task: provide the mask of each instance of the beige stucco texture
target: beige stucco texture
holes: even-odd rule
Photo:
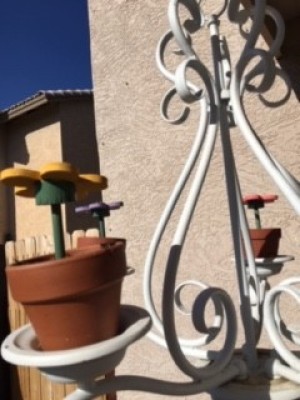
[[[41,124],[41,126],[30,127],[30,134],[27,134],[28,126],[18,121],[18,127],[13,126],[13,134],[10,136],[8,153],[11,158],[10,162],[14,167],[23,168],[29,168],[37,170],[46,163],[52,161],[55,153],[56,160],[61,160],[60,129],[60,123],[52,120],[50,124]],[[47,218],[44,211],[48,214],[45,207],[36,207],[34,198],[24,198],[19,196],[15,196],[15,217],[11,211],[12,220],[11,225],[15,219],[16,227],[16,238],[24,238],[32,236],[51,233],[51,225],[50,214]],[[39,118],[39,123],[43,120]]]
[[[93,99],[91,94],[87,96],[71,96],[61,101],[59,96],[52,98],[29,112],[24,112],[14,118],[9,119],[4,126],[4,136],[6,143],[6,157],[3,167],[14,167],[38,170],[48,163],[66,161],[77,167],[80,173],[96,173],[100,170],[96,144]],[[7,208],[8,223],[4,233],[8,233],[17,240],[40,235],[51,235],[52,229],[51,225],[50,208],[46,206],[36,206],[35,199],[14,196],[12,188],[7,188],[8,201]],[[65,218],[65,230],[70,233],[77,229],[83,229],[92,226],[94,222],[92,218],[83,218],[77,215],[74,210],[76,203],[70,203],[67,207],[63,207]],[[29,108],[30,100],[24,106]],[[100,200],[100,192],[96,197]]]
[[[128,264],[135,268],[135,274],[126,278],[122,302],[143,305],[142,287],[143,267],[150,240],[168,197],[182,169],[195,135],[200,117],[198,105],[192,105],[188,121],[181,125],[170,125],[161,119],[159,107],[162,98],[170,84],[160,74],[155,65],[155,50],[161,35],[169,29],[166,14],[168,1],[104,0],[89,0],[95,103],[96,127],[99,150],[101,172],[109,178],[110,186],[104,197],[105,201],[124,200],[125,207],[111,217],[108,223],[108,235],[126,237]],[[239,299],[233,255],[221,143],[219,138],[204,187],[191,224],[182,256],[178,283],[188,279],[200,280],[212,286],[221,286],[230,293],[239,314]],[[294,255],[297,260],[286,265],[282,274],[270,280],[271,286],[289,276],[299,275],[299,219],[256,160],[237,128],[233,128],[231,133],[243,194],[256,193],[277,193],[281,197],[278,201],[262,210],[262,222],[264,226],[280,226],[283,232],[280,253]],[[252,124],[269,150],[296,176],[300,176],[299,152],[300,117],[298,101],[293,92],[290,99],[282,108],[269,108],[254,94],[246,94],[245,107]],[[187,380],[177,369],[167,352],[145,338],[129,350],[117,373],[144,374],[170,380]],[[153,280],[155,300],[160,313],[161,294],[166,258],[172,237],[184,199],[181,199],[164,236],[156,264],[156,269]],[[225,21],[220,28],[226,34],[234,65],[243,43],[236,26],[231,27]],[[210,67],[209,55],[210,51],[208,35],[204,29],[194,43],[204,62]],[[274,88],[264,95],[269,101],[279,100],[285,92],[285,86],[279,78]],[[151,394],[125,392],[118,395],[118,399],[158,399],[163,397]],[[178,321],[178,330],[184,337],[191,332],[190,318],[179,316]],[[290,302],[288,312],[290,316],[299,315],[299,308]],[[192,289],[184,294],[184,301],[191,303],[196,293]],[[170,69],[179,64],[180,58],[170,54]],[[238,344],[244,343],[244,333],[240,323]],[[184,107],[178,102],[171,111],[175,115]],[[268,338],[263,334],[262,345],[269,346]],[[205,394],[189,398],[205,399],[209,397]],[[251,227],[255,223],[249,214]]]
[[[60,125],[56,118],[49,117],[49,112],[35,110],[34,113],[36,118],[32,118],[32,114],[26,115],[13,120],[5,125],[6,130],[5,134],[7,143],[6,148],[6,163],[5,167],[13,167],[37,169],[46,162],[50,162],[55,153],[58,160],[61,158],[60,141]],[[19,239],[40,234],[48,234],[51,221],[45,214],[45,208],[36,208],[34,199],[24,198],[13,195],[13,188],[7,188],[8,203],[7,208],[9,219],[9,223],[6,233],[9,233]]]

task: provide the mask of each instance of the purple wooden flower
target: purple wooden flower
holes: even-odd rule
[[[122,207],[125,204],[121,201],[116,201],[111,203],[97,202],[91,203],[87,205],[83,206],[79,206],[75,208],[75,212],[78,213],[87,213],[92,212],[90,213],[97,212],[108,212],[111,210],[116,210]]]
[[[75,212],[78,213],[89,213],[90,211],[89,206],[79,206],[75,208]]]

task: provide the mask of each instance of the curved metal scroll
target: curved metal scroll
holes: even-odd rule
[[[205,16],[201,8],[203,1],[189,0],[170,0],[168,13],[171,30],[166,33],[159,42],[156,54],[156,59],[159,70],[173,85],[167,92],[162,102],[161,111],[163,118],[173,124],[183,123],[189,116],[188,104],[198,103],[201,116],[198,129],[187,161],[162,215],[151,242],[145,265],[144,289],[146,306],[152,317],[157,333],[151,332],[150,337],[159,344],[167,346],[175,362],[182,371],[194,379],[207,378],[224,370],[232,358],[237,330],[234,306],[228,294],[217,288],[209,288],[199,282],[194,284],[201,286],[201,292],[195,301],[192,316],[195,328],[204,335],[199,339],[189,340],[178,337],[176,332],[174,298],[178,301],[181,285],[175,286],[176,276],[185,239],[209,166],[218,132],[220,130],[224,154],[226,175],[238,280],[241,296],[241,312],[246,335],[245,352],[250,366],[254,369],[257,362],[256,347],[262,324],[262,305],[264,301],[264,287],[257,274],[249,233],[248,225],[241,199],[240,186],[229,135],[229,116],[239,126],[241,133],[258,159],[298,213],[300,209],[300,189],[298,181],[267,150],[248,121],[243,104],[244,93],[248,91],[256,93],[264,103],[273,107],[281,105],[288,100],[290,93],[287,76],[277,68],[274,59],[282,43],[284,35],[284,23],[278,12],[267,5],[265,0],[256,0],[251,10],[242,9],[240,0],[223,1],[215,15]],[[196,172],[172,242],[166,267],[163,298],[163,322],[157,312],[151,290],[155,259],[160,241],[177,202],[194,168]],[[242,36],[246,39],[244,48],[236,65],[232,68],[226,41],[219,33],[219,19],[227,10],[230,21],[239,25]],[[193,35],[205,28],[210,30],[213,59],[215,67],[213,76],[202,62],[193,45]],[[276,35],[268,51],[257,47],[258,38],[263,28],[265,15],[273,19],[276,29]],[[200,348],[209,341],[214,339],[226,323],[228,328],[224,349],[215,357],[211,357]],[[271,103],[264,98],[264,94],[272,87],[276,78],[282,79],[287,85],[288,89],[284,98],[277,102]],[[175,41],[180,48],[175,52],[185,57],[173,72],[166,67],[166,55],[169,45]],[[203,319],[205,305],[208,299],[212,300],[215,306],[216,314],[213,327],[206,328]],[[169,119],[168,110],[176,95],[185,103],[182,113],[176,119]],[[188,354],[211,362],[199,368],[194,367],[187,359]],[[189,69],[198,75],[197,84],[187,78]],[[242,26],[251,19],[252,23],[249,33],[245,33]],[[186,19],[181,21],[181,8],[185,8]],[[242,241],[246,255],[246,262],[242,254]],[[230,334],[232,340],[227,339]]]

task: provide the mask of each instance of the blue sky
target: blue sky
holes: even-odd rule
[[[0,18],[0,110],[4,109],[34,94],[39,90],[62,89],[88,89],[92,87],[91,78],[89,36],[87,0],[2,0]]]

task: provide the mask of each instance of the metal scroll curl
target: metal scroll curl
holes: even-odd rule
[[[272,289],[267,293],[264,305],[264,322],[266,330],[268,333],[271,341],[276,351],[279,355],[292,370],[300,372],[300,360],[299,353],[293,352],[287,347],[285,339],[292,343],[300,348],[300,325],[298,320],[292,322],[299,325],[289,326],[283,321],[280,311],[280,297],[287,294],[291,300],[295,301],[298,308],[300,308],[300,277],[288,279]]]
[[[282,19],[275,9],[266,6],[266,0],[256,0],[251,13],[253,17],[253,22],[245,44],[244,49],[232,73],[230,89],[230,99],[235,121],[239,128],[242,135],[257,158],[298,214],[300,214],[300,208],[299,185],[296,178],[291,175],[268,151],[250,124],[245,114],[245,110],[243,104],[243,95],[246,90],[251,90],[261,95],[271,88],[274,83],[276,77],[281,78],[288,86],[288,79],[285,73],[276,67],[274,57],[277,53],[282,43],[284,32],[284,24]],[[264,26],[264,20],[266,13],[272,18],[276,26],[276,36],[268,51],[256,47],[258,38]],[[238,23],[245,22],[240,16],[239,10],[240,0],[234,0],[230,2],[228,15],[231,21]],[[273,104],[264,101],[264,104],[274,106],[281,105],[288,100],[291,91],[288,88],[286,96]],[[248,73],[247,68],[249,64],[255,57],[259,59],[258,63]],[[256,86],[252,83],[254,79],[260,77],[260,83]]]
[[[150,313],[155,327],[159,334],[153,332],[148,336],[158,343],[168,348],[177,366],[187,375],[195,380],[208,379],[221,373],[232,359],[237,333],[236,314],[233,303],[227,293],[221,289],[207,287],[199,282],[194,282],[200,289],[192,307],[192,318],[195,329],[202,335],[199,339],[190,340],[178,337],[175,325],[175,319],[174,296],[178,301],[180,289],[175,287],[176,276],[185,239],[206,175],[214,149],[219,124],[218,105],[219,101],[215,83],[209,71],[199,58],[193,49],[191,35],[202,28],[204,19],[198,2],[194,0],[171,0],[169,7],[169,18],[171,30],[163,36],[158,45],[156,55],[157,64],[162,74],[175,85],[167,92],[162,103],[162,116],[171,123],[182,123],[187,116],[187,107],[178,118],[171,120],[168,116],[168,108],[176,94],[185,104],[199,103],[201,117],[198,129],[187,161],[162,215],[151,242],[145,265],[144,290],[146,307]],[[156,310],[152,294],[152,278],[155,259],[159,244],[177,201],[183,191],[193,169],[197,169],[172,242],[166,268],[163,297],[163,323]],[[175,40],[185,58],[178,66],[175,71],[169,71],[166,66],[165,56],[168,45]],[[215,339],[225,325],[227,329],[224,348],[213,355],[202,349],[202,346]],[[213,326],[207,327],[204,318],[206,306],[209,300],[215,305],[215,317]],[[180,22],[179,9],[180,4],[188,10],[190,16],[185,22]],[[187,359],[187,355],[196,357],[205,361],[201,367],[196,367]],[[189,71],[193,71],[193,75],[199,78],[196,84],[188,78]]]
[[[178,289],[175,285],[181,254],[189,226],[204,183],[214,149],[218,129],[224,122],[224,115],[231,110],[235,122],[239,127],[242,135],[258,159],[296,210],[300,214],[300,189],[298,181],[270,154],[252,127],[245,113],[243,102],[245,92],[251,92],[258,95],[264,101],[264,96],[273,86],[278,77],[288,84],[288,80],[283,71],[278,70],[274,58],[281,46],[284,35],[284,23],[277,11],[266,5],[266,0],[255,0],[252,8],[249,12],[242,8],[240,0],[225,1],[217,15],[205,16],[201,7],[202,1],[190,0],[170,0],[168,13],[171,30],[166,33],[159,42],[156,55],[157,65],[163,75],[172,83],[172,87],[167,93],[162,102],[162,116],[171,123],[183,123],[188,116],[188,104],[198,103],[201,111],[200,123],[186,164],[166,206],[152,240],[145,265],[144,293],[146,306],[151,315],[158,334],[151,332],[151,338],[168,348],[177,366],[187,375],[196,380],[210,377],[223,371],[231,361],[236,338],[236,315],[232,301],[227,293],[217,288],[202,287],[193,305],[192,317],[195,329],[204,336],[196,344],[200,347],[209,340],[214,340],[221,328],[226,325],[227,330],[224,347],[216,357],[205,357],[209,364],[197,368],[188,361],[186,355],[200,355],[194,343],[178,337],[176,331],[174,297],[178,299]],[[263,301],[260,294],[261,290],[250,243],[248,228],[241,201],[238,177],[230,144],[225,137],[225,130],[221,129],[221,135],[227,154],[227,170],[233,171],[228,180],[228,186],[235,179],[231,200],[232,215],[236,216],[239,222],[234,224],[234,239],[240,288],[244,302],[242,314],[246,333],[250,338],[247,343],[247,356],[254,369],[256,364],[256,357],[251,354],[255,349],[262,322],[261,308]],[[181,215],[171,244],[166,267],[163,297],[163,322],[161,321],[153,301],[151,284],[156,254],[167,224],[191,174],[195,168],[194,178]],[[230,20],[238,24],[245,41],[244,48],[236,65],[232,68],[225,39],[219,35],[218,19],[226,9]],[[205,26],[210,28],[216,75],[214,78],[200,59],[193,46],[193,34]],[[268,51],[258,47],[258,39],[263,29],[266,14],[272,19],[276,28],[275,37]],[[165,58],[168,46],[174,40],[181,50],[176,53],[184,57],[175,70],[171,71],[166,67]],[[180,115],[173,120],[169,118],[168,110],[176,95],[184,102],[186,107]],[[209,299],[214,303],[216,315],[216,326],[207,327],[204,319],[205,307]],[[241,236],[244,242],[249,270],[249,277],[246,273],[245,262],[241,255]],[[245,33],[241,27],[250,17],[252,21],[249,33]],[[185,21],[181,21],[180,6],[184,6],[189,15]],[[280,105],[289,98],[290,90],[279,102],[269,103],[272,107]],[[191,69],[198,78],[196,83],[189,78]],[[226,101],[228,108],[224,113]],[[259,327],[255,332],[254,325]]]

